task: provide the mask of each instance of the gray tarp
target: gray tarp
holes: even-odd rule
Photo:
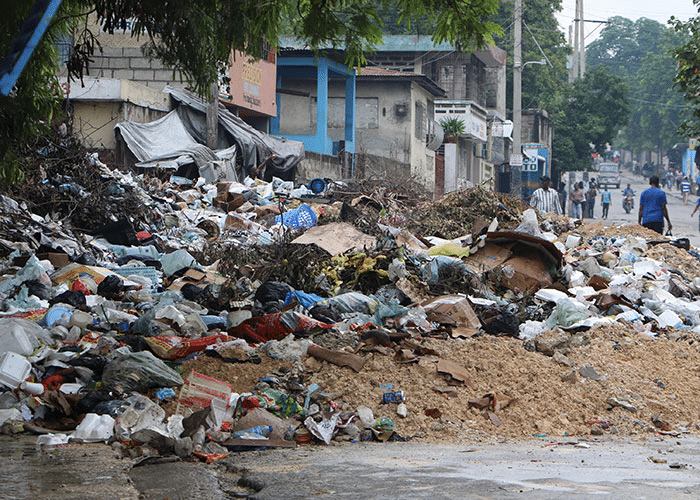
[[[253,168],[268,160],[267,173],[288,179],[293,177],[295,167],[304,157],[303,143],[270,136],[255,129],[233,114],[221,104],[219,108],[219,125],[218,149],[213,151],[203,144],[206,140],[206,104],[193,93],[168,86],[163,90],[169,93],[180,105],[163,118],[149,123],[122,122],[116,125],[127,145],[139,161],[138,166],[145,167],[175,168],[194,162],[210,183],[225,179],[240,180]],[[236,172],[234,165],[237,148],[241,150],[242,172]]]
[[[303,159],[305,154],[303,143],[272,136],[256,130],[228,110],[223,104],[219,104],[219,125],[231,135],[240,148],[243,158],[243,164],[246,174],[250,168],[256,167],[269,158],[274,155],[268,164],[268,171],[272,170],[276,174],[293,172],[294,167]],[[170,93],[175,100],[187,106],[187,111],[182,111],[180,115],[185,123],[189,122],[190,129],[196,129],[194,136],[200,135],[200,140],[205,137],[206,123],[206,103],[193,93],[166,85],[164,91]]]

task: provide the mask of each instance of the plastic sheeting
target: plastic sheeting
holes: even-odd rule
[[[194,162],[210,183],[222,180],[234,180],[239,181],[247,175],[249,171],[267,161],[265,177],[276,176],[286,179],[293,178],[296,166],[304,157],[303,143],[270,136],[255,129],[233,114],[223,105],[219,104],[219,134],[217,144],[218,148],[215,152],[206,146],[206,103],[191,92],[166,86],[164,91],[170,93],[180,106],[158,120],[148,123],[122,122],[116,125],[129,148],[139,161],[138,167],[175,169]],[[235,166],[237,151],[240,151],[242,172],[237,171]]]
[[[294,169],[305,156],[303,143],[282,138],[271,136],[255,129],[229,111],[223,104],[219,104],[219,125],[232,136],[241,151],[245,175],[252,168],[259,166],[263,161],[268,160],[266,178],[276,176],[289,181],[293,176]],[[191,129],[197,129],[201,135],[206,129],[206,103],[193,93],[166,85],[164,91],[170,93],[175,100],[186,105],[188,109],[187,118],[182,119],[190,122]]]

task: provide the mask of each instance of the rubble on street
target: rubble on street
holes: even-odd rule
[[[480,439],[607,435],[697,434],[700,429],[697,370],[700,344],[700,255],[686,240],[666,238],[639,226],[619,227],[580,223],[562,216],[537,214],[517,200],[479,187],[457,191],[435,201],[383,187],[324,180],[308,186],[278,179],[211,182],[153,170],[120,171],[72,144],[41,149],[23,184],[5,188],[0,203],[0,256],[2,260],[0,334],[0,424],[3,433],[35,433],[38,449],[76,442],[105,442],[121,457],[168,455],[210,463],[238,452],[265,447],[323,446],[364,441],[466,442]]]

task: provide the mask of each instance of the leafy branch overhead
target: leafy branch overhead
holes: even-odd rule
[[[80,0],[86,8],[94,6],[105,30],[111,33],[123,30],[127,22],[133,19],[132,30],[133,36],[149,36],[148,54],[161,60],[191,82],[195,90],[203,96],[228,63],[231,51],[241,51],[256,57],[263,57],[266,42],[276,48],[281,25],[287,27],[313,50],[329,47],[345,50],[345,62],[350,66],[366,64],[365,54],[382,40],[383,24],[379,11],[390,3],[396,7],[399,23],[409,26],[415,20],[428,18],[433,20],[435,28],[432,36],[435,43],[448,42],[464,50],[493,44],[493,35],[501,33],[501,27],[487,19],[498,10],[499,0],[407,0],[372,2],[364,0],[271,0],[264,2],[257,0],[173,0],[166,2],[154,0],[99,0],[92,2]]]

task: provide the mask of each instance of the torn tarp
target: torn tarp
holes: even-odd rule
[[[255,129],[229,111],[221,103],[218,112],[220,124],[216,151],[206,147],[206,104],[193,93],[167,86],[164,90],[173,96],[180,106],[160,119],[150,123],[122,122],[116,125],[129,149],[139,161],[138,167],[174,169],[193,163],[198,167],[200,176],[205,177],[210,184],[223,180],[241,180],[252,170],[266,162],[266,177],[275,176],[285,179],[293,178],[296,166],[304,157],[303,143],[270,136]],[[237,156],[242,160],[237,167]]]
[[[247,175],[250,169],[257,167],[268,159],[265,178],[278,177],[288,181],[293,178],[295,168],[304,158],[304,148],[303,143],[269,135],[257,130],[229,111],[223,104],[219,104],[219,124],[233,139],[240,149],[244,171],[243,175]],[[187,112],[180,115],[195,138],[202,142],[206,142],[206,103],[193,93],[166,85],[164,91],[170,93],[173,98],[187,107]],[[221,132],[218,139],[221,140]]]

